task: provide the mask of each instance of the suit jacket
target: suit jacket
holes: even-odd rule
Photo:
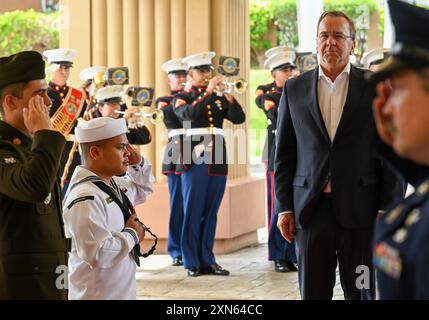
[[[318,200],[327,182],[331,180],[334,213],[340,225],[346,228],[363,228],[372,227],[377,212],[402,196],[404,188],[389,169],[382,162],[376,154],[380,143],[376,130],[372,112],[372,102],[376,94],[374,85],[364,80],[364,71],[353,66],[350,71],[348,92],[340,122],[333,141],[331,141],[324,123],[318,102],[317,88],[318,78],[318,68],[286,82],[280,102],[277,129],[275,163],[275,184],[277,201],[276,206],[277,212],[294,211],[296,224],[299,229],[308,222],[317,206]]]

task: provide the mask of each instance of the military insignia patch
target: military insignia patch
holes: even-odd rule
[[[406,240],[408,233],[407,229],[403,228],[399,228],[395,233],[392,238],[396,243],[402,243]]]
[[[71,104],[68,104],[66,108],[69,113],[69,114],[74,115],[76,113],[76,109],[77,110],[75,105],[70,103]]]
[[[385,220],[386,223],[389,224],[393,223],[397,218],[399,216],[403,209],[403,206],[401,205],[396,206],[393,210],[389,212]]]
[[[405,221],[405,226],[409,227],[410,226],[416,223],[420,220],[421,216],[421,212],[419,209],[415,209],[411,211],[411,212],[407,217]]]
[[[427,181],[423,183],[417,188],[417,193],[419,196],[423,196],[427,194],[429,191],[429,182]]]
[[[402,260],[399,254],[399,251],[391,246],[384,242],[382,242],[376,245],[374,256],[374,265],[391,277],[397,280],[400,278],[402,270]]]
[[[10,157],[8,158],[4,158],[4,162],[7,164],[15,164],[17,162],[15,158],[14,157]]]

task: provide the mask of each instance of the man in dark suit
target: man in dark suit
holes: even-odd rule
[[[336,278],[336,269],[338,260],[342,288],[346,299],[372,298],[374,294],[374,281],[371,259],[371,244],[373,227],[377,213],[403,193],[402,187],[377,157],[378,140],[372,113],[371,104],[375,94],[375,87],[364,80],[364,71],[351,66],[349,59],[355,48],[355,25],[343,12],[329,11],[320,16],[317,31],[317,46],[320,63],[319,67],[287,82],[280,102],[277,128],[275,166],[275,182],[278,218],[278,225],[283,236],[289,241],[296,237],[300,291],[303,299],[331,299]],[[368,281],[360,281],[362,274]]]

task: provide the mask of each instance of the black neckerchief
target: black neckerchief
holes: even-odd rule
[[[110,187],[102,181],[92,181],[93,184],[110,196],[115,203],[119,206],[122,212],[124,219],[125,224],[131,216],[131,214],[135,213],[134,209],[130,201],[126,195],[118,188],[115,189],[119,191],[123,201],[121,201],[115,191]],[[133,255],[137,266],[140,266],[139,256],[146,257],[150,256],[155,251],[157,243],[157,237],[143,224],[144,229],[150,233],[155,239],[155,243],[152,247],[147,253],[143,254],[140,251],[140,245],[136,244],[133,249]],[[112,179],[114,187],[116,185]]]

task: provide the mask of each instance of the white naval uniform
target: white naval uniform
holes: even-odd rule
[[[69,190],[63,202],[63,211],[66,236],[72,239],[72,246],[68,261],[69,299],[136,299],[136,263],[132,255],[136,242],[131,232],[135,232],[131,229],[124,231],[124,218],[120,207],[103,191],[90,181],[82,182],[73,187],[80,180],[96,174],[78,165],[71,179]],[[151,164],[145,159],[140,165],[129,166],[127,173],[124,177],[114,177],[114,181],[127,196],[132,204],[136,205],[145,202],[147,196],[153,191],[152,187],[154,179],[151,173]]]

